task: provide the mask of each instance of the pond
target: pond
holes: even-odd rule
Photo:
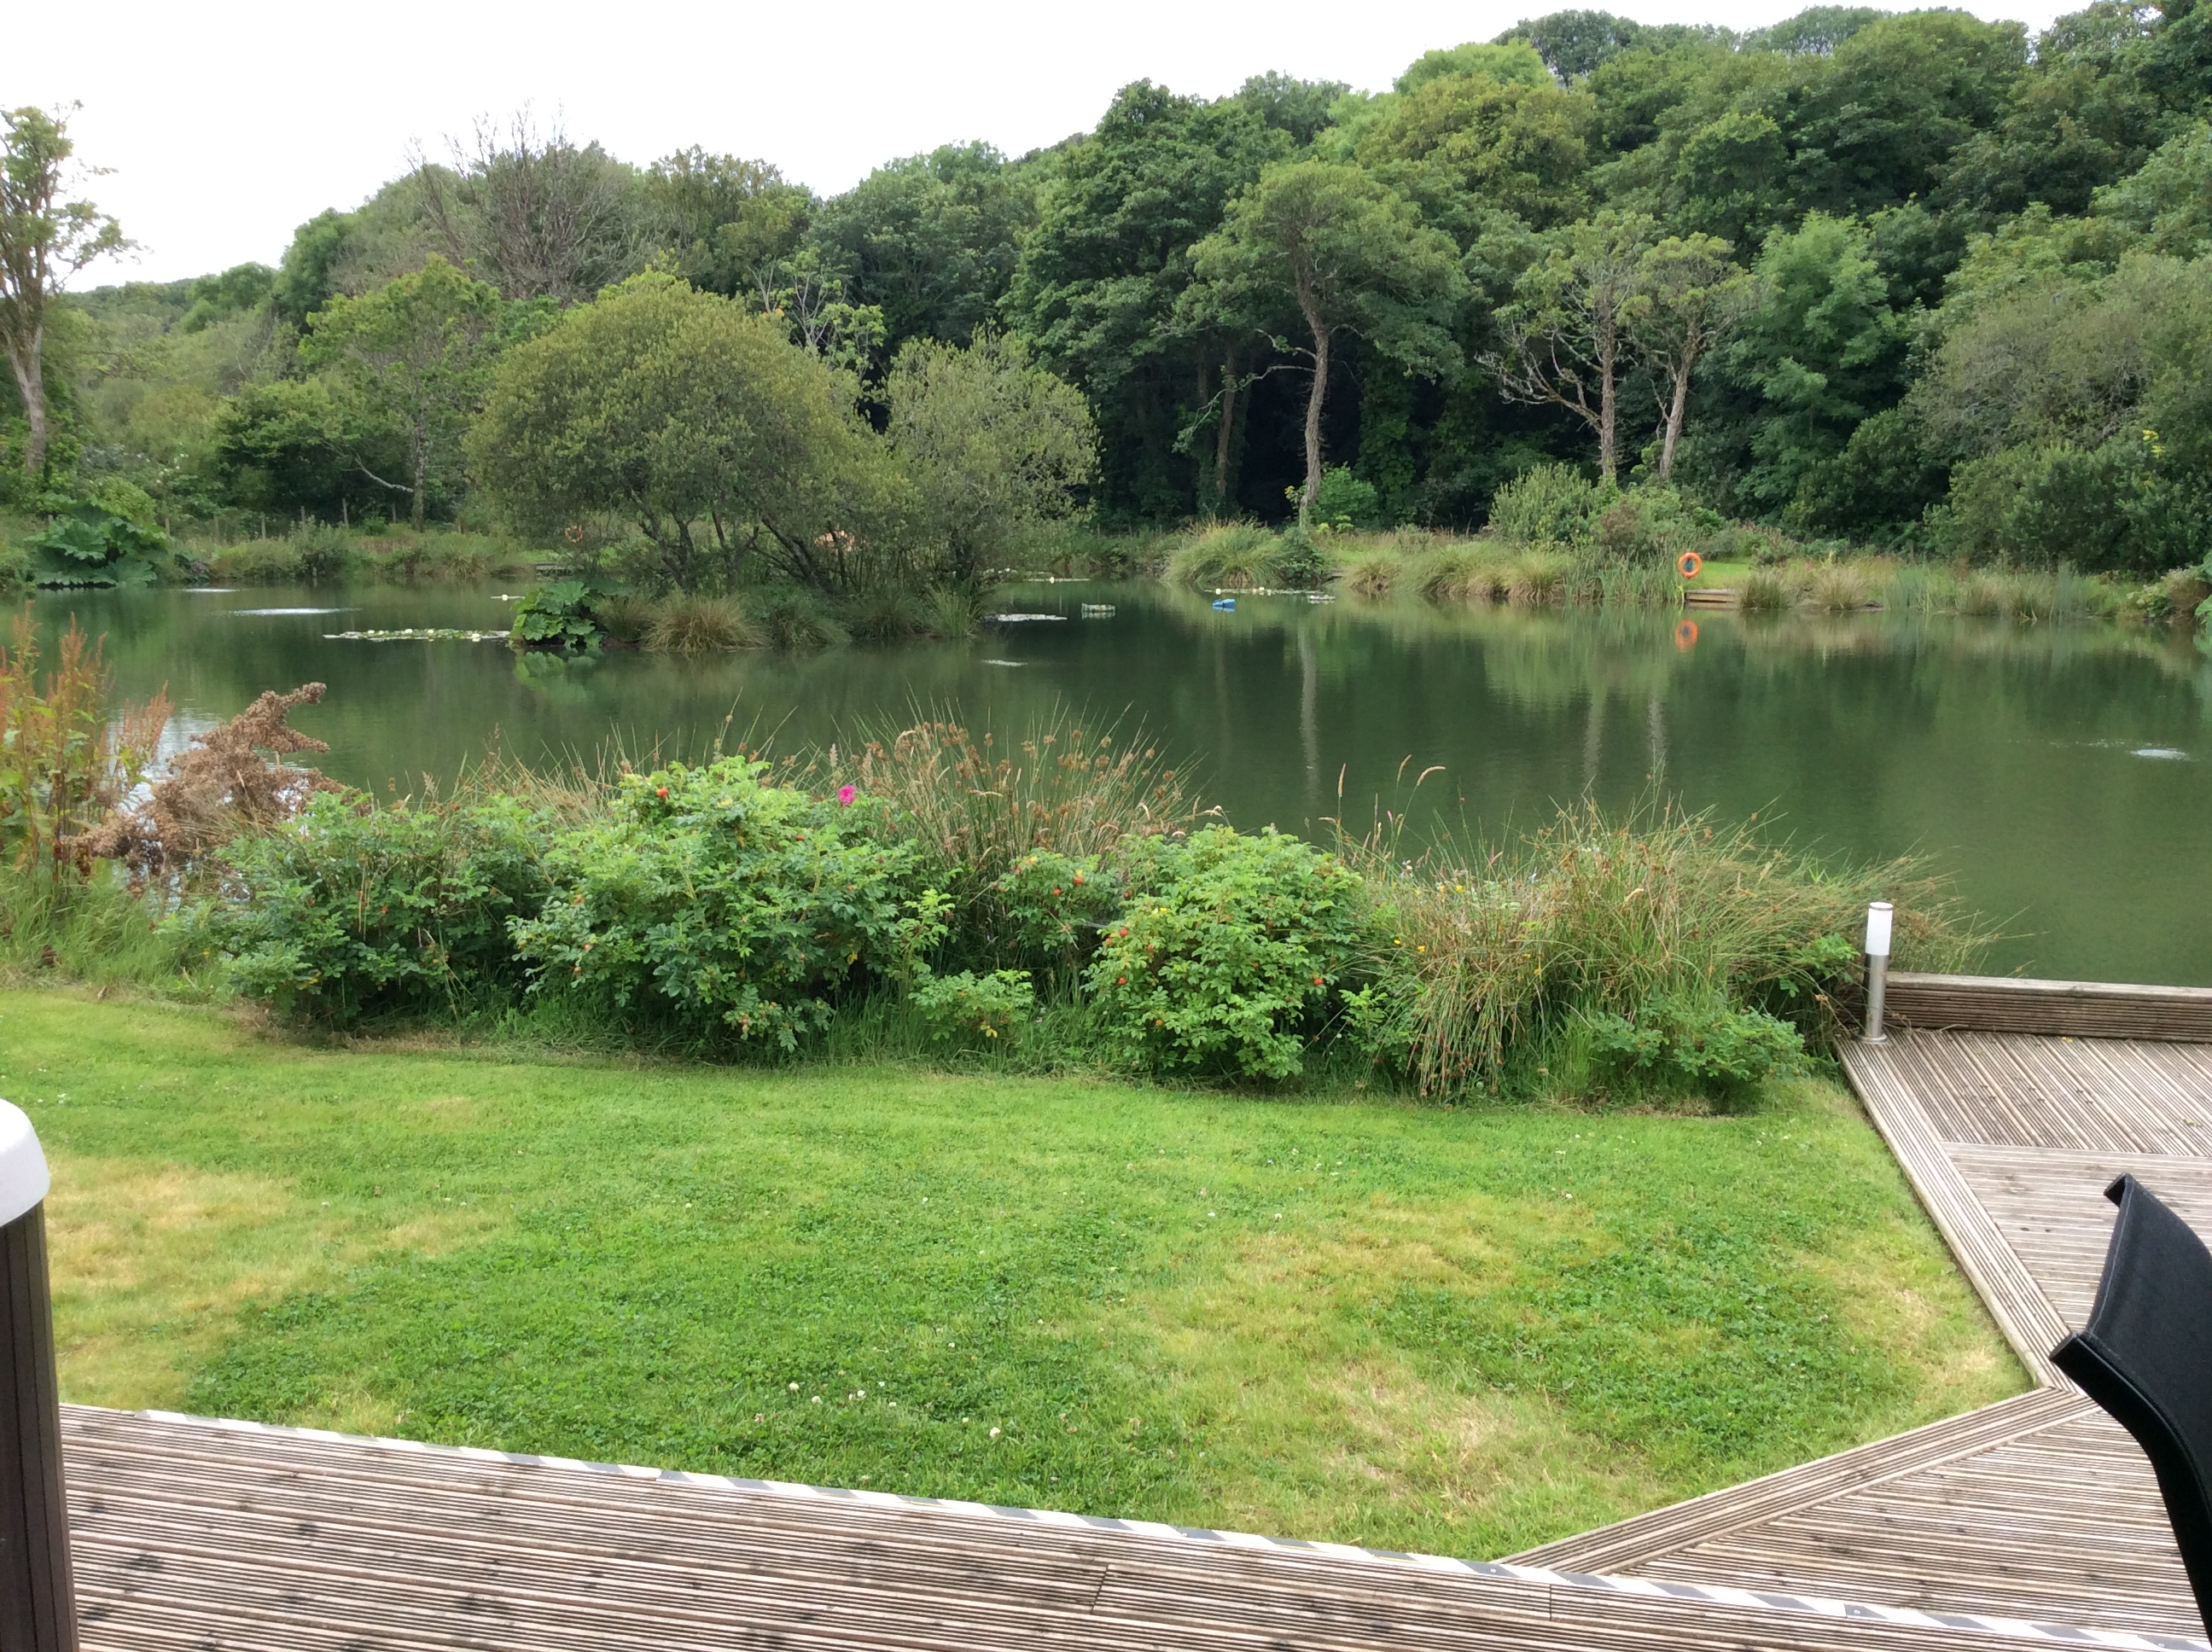
[[[377,788],[450,774],[494,741],[529,762],[623,747],[701,750],[731,719],[738,734],[825,741],[921,706],[957,707],[971,726],[1011,732],[1061,703],[1098,723],[1141,724],[1239,823],[1326,835],[1334,817],[1361,831],[1381,807],[1403,809],[1414,827],[1505,832],[1584,793],[1619,807],[1656,784],[1692,807],[1759,817],[1800,842],[1853,858],[1928,852],[1966,900],[2006,930],[1994,967],[2075,978],[2212,984],[2212,659],[2186,640],[2118,629],[1854,616],[1832,619],[1626,613],[1477,610],[1243,597],[1231,611],[1158,586],[1066,582],[1007,588],[1001,608],[1048,617],[991,626],[975,641],[683,659],[623,653],[574,660],[514,654],[495,641],[344,641],[331,632],[435,627],[504,630],[511,609],[496,590],[374,587],[48,594],[40,616],[106,633],[122,694],[137,699],[166,684],[188,731],[234,713],[262,689],[323,680],[330,695],[295,722],[331,744],[328,772]]]

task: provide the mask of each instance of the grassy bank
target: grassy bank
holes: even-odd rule
[[[402,526],[362,531],[313,523],[270,537],[186,538],[184,551],[213,579],[226,583],[412,582],[428,580],[466,583],[494,579],[529,579],[538,563],[555,559],[556,552],[506,536],[452,527],[434,527],[418,531]]]
[[[77,1402],[166,1406],[462,1442],[1476,1554],[1499,1553],[1998,1398],[2022,1380],[1875,1136],[1832,1084],[1797,1080],[1729,1117],[1439,1112],[1343,1098],[1297,1104],[1070,1081],[950,1078],[876,1065],[791,1074],[536,1059],[515,1051],[283,1043],[216,1011],[19,991],[0,996],[0,1090],[32,1113],[56,1167],[51,1211],[64,1395]]]

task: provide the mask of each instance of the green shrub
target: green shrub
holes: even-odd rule
[[[296,821],[266,834],[237,839],[228,852],[229,869],[210,917],[228,984],[244,995],[304,1017],[343,1027],[371,1016],[444,1011],[501,999],[519,984],[521,971],[507,932],[508,920],[535,911],[546,884],[539,862],[543,823],[514,799],[496,796],[372,808],[362,799],[326,793],[314,798]]]
[[[1575,544],[1588,538],[1599,506],[1599,489],[1571,465],[1543,464],[1525,471],[1500,488],[1492,502],[1488,525],[1499,537],[1516,544]]]
[[[1378,490],[1372,483],[1357,476],[1348,466],[1325,466],[1316,494],[1311,517],[1312,526],[1337,532],[1375,530],[1386,525]],[[1303,486],[1287,488],[1285,495],[1295,507],[1303,495]]]
[[[1600,1080],[1634,1093],[1657,1091],[1735,1097],[1778,1072],[1796,1071],[1806,1055],[1802,1035],[1790,1023],[1761,1011],[1735,1007],[1718,989],[1658,993],[1625,1014],[1601,1011],[1587,1017],[1592,1071]]]
[[[1130,892],[1121,920],[1104,933],[1087,982],[1106,1029],[1129,1054],[1160,1068],[1280,1079],[1301,1072],[1306,1036],[1342,982],[1358,943],[1360,880],[1335,858],[1272,830],[1248,836],[1223,825],[1204,829],[1183,841],[1145,840],[1130,853]]]
[[[1711,513],[1693,509],[1670,486],[1645,486],[1605,499],[1590,527],[1589,554],[1601,563],[1620,567],[1670,568],[1683,550],[1701,550],[1720,523]]]
[[[728,756],[696,769],[679,763],[648,774],[623,774],[605,817],[558,834],[544,854],[550,890],[540,917],[514,925],[516,948],[532,968],[533,992],[565,994],[605,1013],[642,1013],[706,1040],[732,1031],[740,1041],[768,1040],[787,1050],[829,1022],[833,1000],[854,977],[896,974],[912,847],[887,839],[888,808],[855,792],[824,799],[766,782],[766,763]]]
[[[1325,581],[1330,570],[1330,562],[1320,533],[1310,533],[1292,525],[1280,536],[1278,550],[1267,568],[1272,583],[1279,587],[1297,590],[1315,589]]]
[[[1947,551],[1979,565],[2002,564],[2046,569],[2067,565],[2089,572],[2133,571],[2147,574],[2201,554],[2211,532],[2202,496],[2160,465],[2154,447],[2132,431],[2112,438],[2091,449],[2057,440],[2005,448],[1960,465],[1953,475],[1949,498],[1933,515],[1937,540]]]
[[[605,631],[593,610],[595,594],[585,581],[572,579],[556,580],[533,587],[515,607],[510,640],[514,647],[582,650],[594,646]]]
[[[1122,892],[1118,884],[1102,871],[1097,856],[1075,857],[1045,849],[1022,855],[994,887],[998,920],[995,951],[999,956],[1070,978],[1094,949],[1097,934],[1118,909]]]
[[[943,976],[926,975],[914,985],[909,1000],[919,1022],[933,1042],[988,1043],[1009,1039],[1035,1011],[1035,990],[1026,971],[1000,969],[980,975],[967,970]]]

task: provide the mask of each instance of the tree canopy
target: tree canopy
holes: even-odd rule
[[[813,409],[777,473],[820,479],[824,505],[676,489],[672,469],[623,470],[624,509],[686,571],[761,556],[834,583],[848,554],[978,567],[995,554],[964,505],[1056,452],[1063,492],[1106,525],[1310,511],[1329,466],[1374,493],[1373,519],[1477,526],[1498,486],[1536,465],[1564,464],[1625,487],[1662,480],[1713,512],[1826,534],[2051,560],[2065,554],[2063,511],[2022,506],[1996,538],[1960,538],[2004,495],[2101,500],[2096,558],[2149,566],[2211,493],[2189,379],[2150,367],[2100,379],[2098,361],[2150,362],[2143,339],[2194,363],[2201,263],[2212,254],[2212,0],[2099,0],[2036,33],[1954,9],[1820,5],[1750,33],[1573,9],[1529,18],[1489,41],[1440,42],[1376,88],[1261,73],[1220,98],[1133,82],[1083,132],[1026,156],[957,141],[886,162],[842,193],[821,197],[768,161],[685,149],[641,167],[526,119],[464,135],[364,200],[310,218],[274,268],[248,263],[195,282],[57,298],[68,265],[118,246],[121,231],[60,181],[67,141],[58,119],[19,110],[9,128],[15,245],[52,247],[44,274],[10,274],[0,306],[14,371],[0,406],[25,451],[89,452],[167,505],[348,513],[404,496],[426,517],[457,510],[471,483],[451,459],[490,374],[501,421],[520,367],[489,364],[554,313],[580,318],[507,357],[544,365],[565,350],[643,393],[605,319],[714,298],[721,309],[681,312],[774,407]],[[702,443],[728,464],[754,439],[668,363],[653,405],[699,407]],[[457,354],[434,371],[367,331],[420,314],[437,292]],[[475,482],[534,512],[570,484],[476,447]],[[1041,420],[1035,452],[1014,440],[1008,408]],[[959,451],[981,468],[961,477],[921,455]],[[37,336],[34,315],[83,320]],[[1023,520],[1018,489],[992,508]]]

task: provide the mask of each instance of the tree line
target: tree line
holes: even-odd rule
[[[1086,133],[1020,158],[973,143],[890,162],[840,196],[821,198],[764,162],[690,149],[640,167],[523,118],[427,153],[367,203],[305,223],[276,267],[248,264],[191,282],[108,288],[52,306],[42,340],[47,410],[30,410],[17,285],[0,290],[0,337],[16,367],[9,428],[17,459],[118,475],[182,513],[238,506],[326,518],[452,515],[477,483],[515,498],[540,434],[492,385],[515,351],[625,358],[616,324],[578,321],[616,293],[635,313],[713,299],[727,339],[774,339],[778,371],[890,446],[958,442],[955,403],[1009,408],[1070,386],[1085,410],[1048,462],[1103,525],[1313,514],[1334,484],[1366,525],[1480,526],[1499,486],[1539,464],[1565,462],[1620,487],[1672,488],[1723,513],[1808,535],[2024,562],[2151,570],[2201,558],[2212,528],[2212,8],[2100,3],[2038,33],[1955,12],[1819,6],[1755,34],[1564,11],[1419,59],[1381,93],[1267,74],[1217,100],[1131,84]],[[729,498],[665,528],[666,554],[821,564],[866,512],[799,465],[787,473],[805,511]],[[992,501],[933,501],[934,555],[983,558],[981,529],[949,526]],[[77,220],[79,252],[121,233],[91,213]],[[922,419],[916,387],[968,377]]]

